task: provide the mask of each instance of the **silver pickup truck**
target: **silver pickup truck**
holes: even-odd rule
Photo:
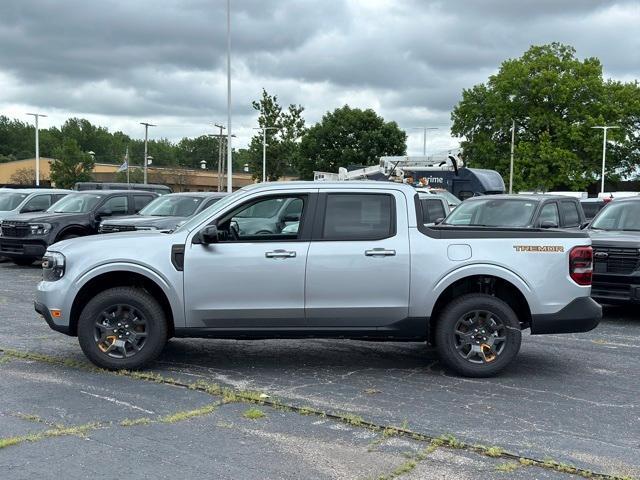
[[[140,368],[158,357],[169,337],[204,337],[244,339],[325,337],[428,342],[435,346],[444,365],[464,376],[492,376],[510,363],[520,348],[522,330],[530,328],[533,334],[583,332],[595,328],[601,317],[601,307],[591,299],[592,250],[586,233],[553,230],[426,226],[418,194],[410,186],[384,182],[347,182],[331,183],[291,182],[258,184],[241,189],[192,218],[172,232],[130,232],[68,240],[51,245],[43,260],[43,280],[38,286],[35,308],[55,331],[77,336],[82,350],[93,363],[109,369]],[[277,199],[302,203],[298,229],[287,229],[283,222],[274,233],[247,234],[238,226],[246,211]]]

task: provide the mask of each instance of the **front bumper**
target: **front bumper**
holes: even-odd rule
[[[580,297],[575,299],[559,311],[551,314],[546,314],[532,315],[531,326],[531,334],[537,334],[572,333],[586,332],[595,328],[599,323],[602,317],[602,307],[594,300],[590,297]]]
[[[70,329],[68,325],[59,325],[55,323],[53,318],[48,308],[44,304],[34,301],[34,305],[35,311],[41,315],[45,320],[51,329],[58,332],[68,335],[72,335]]]
[[[43,240],[21,239],[17,240],[0,237],[0,256],[11,258],[39,258],[43,256],[47,248],[47,243]]]
[[[611,304],[640,303],[640,276],[636,273],[631,275],[611,274],[594,274],[591,295],[594,299],[603,304]]]

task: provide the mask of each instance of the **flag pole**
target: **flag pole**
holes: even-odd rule
[[[127,179],[127,185],[129,185],[130,181],[129,162],[128,146],[127,145],[125,156],[126,165]]]

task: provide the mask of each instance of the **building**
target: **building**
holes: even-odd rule
[[[148,182],[167,185],[175,192],[188,191],[217,191],[218,177],[217,172],[207,170],[187,169],[172,167],[163,167],[149,166],[148,171]],[[33,185],[35,181],[35,158],[19,160],[4,163],[0,163],[0,185]],[[100,182],[111,182],[120,181],[117,177],[119,165],[102,163],[96,163],[92,173],[94,180]],[[51,186],[50,177],[50,164],[56,159],[40,157],[40,185],[45,186]],[[250,174],[233,172],[233,188],[237,189],[255,182]],[[134,175],[134,169],[139,171],[141,167],[131,167],[131,175],[141,176],[137,171]],[[226,177],[223,177],[223,190],[226,190]]]

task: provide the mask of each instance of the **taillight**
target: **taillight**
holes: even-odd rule
[[[586,286],[591,285],[592,281],[593,263],[593,251],[591,246],[577,246],[572,249],[569,254],[569,272],[571,277],[577,284]]]

